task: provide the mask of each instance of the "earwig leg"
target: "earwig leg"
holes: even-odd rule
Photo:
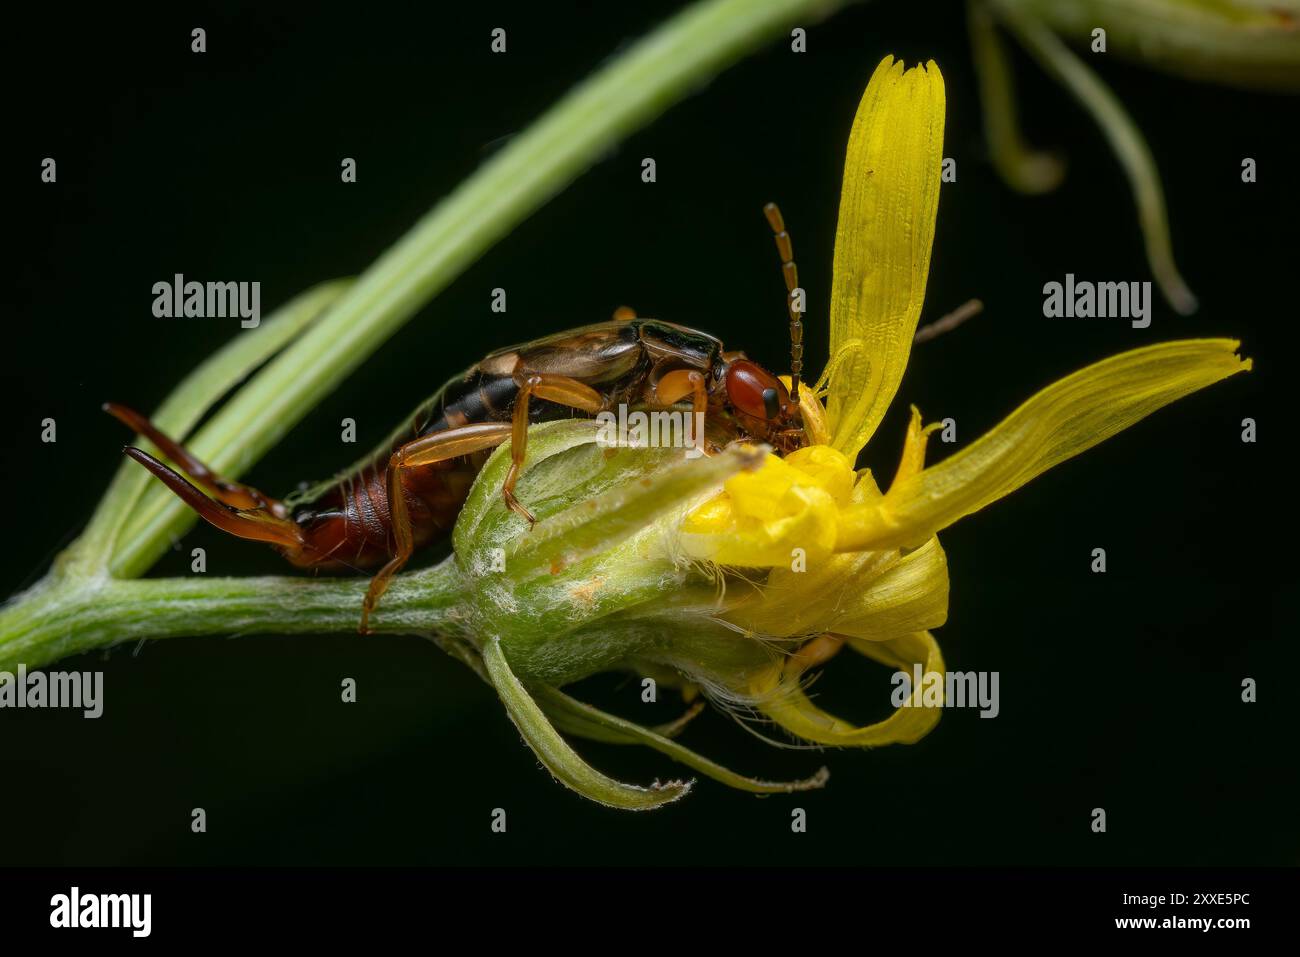
[[[655,386],[655,399],[666,407],[673,405],[691,395],[693,413],[707,412],[708,399],[705,376],[697,370],[678,369],[664,375]]]
[[[514,494],[514,488],[525,458],[530,398],[534,396],[592,414],[601,411],[606,403],[600,394],[580,381],[564,376],[519,370],[514,375],[521,388],[516,397],[512,416],[511,465],[503,485],[502,494],[508,508],[525,519],[531,527],[536,520],[532,513],[519,502]]]
[[[106,403],[102,408],[137,433],[146,437],[195,482],[204,488],[220,502],[238,509],[265,509],[281,519],[287,514],[282,504],[254,488],[223,479],[181,445],[160,431],[143,415],[127,407],[113,403]]]
[[[984,303],[978,299],[971,299],[961,305],[951,312],[917,330],[914,336],[913,344],[918,345],[936,338],[941,335],[953,330],[966,321],[982,312]]]
[[[632,320],[637,318],[637,312],[631,307],[624,305],[615,309],[612,315],[614,321],[624,322]]]
[[[788,658],[784,670],[797,678],[806,670],[822,665],[835,656],[844,644],[844,638],[828,633],[816,636],[808,641]]]
[[[708,400],[706,382],[704,375],[698,372],[691,372],[692,390],[692,413],[698,415],[707,414]]]
[[[127,446],[124,450],[126,455],[141,464],[203,518],[215,527],[241,538],[265,542],[295,550],[303,548],[305,544],[299,526],[286,518],[274,515],[262,508],[241,509],[230,506],[210,498],[180,475],[142,450]]]
[[[692,404],[692,414],[696,423],[702,423],[700,416],[706,415],[708,408],[708,397],[706,380],[703,374],[696,370],[678,369],[665,374],[654,386],[654,399],[665,407],[674,405],[690,395]],[[702,431],[697,435],[697,442],[707,452],[711,448],[704,443],[704,435]]]
[[[403,469],[439,462],[495,447],[511,436],[511,425],[504,423],[480,423],[438,432],[412,440],[396,450],[390,459],[387,473],[389,510],[395,545],[394,555],[372,578],[365,597],[359,631],[363,634],[369,633],[368,618],[387,588],[391,579],[408,561],[414,549],[414,540],[404,494],[401,475]]]

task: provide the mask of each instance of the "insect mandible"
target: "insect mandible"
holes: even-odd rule
[[[506,505],[532,525],[535,517],[513,492],[525,457],[528,425],[555,419],[594,416],[622,405],[637,409],[662,410],[688,405],[708,423],[707,452],[736,440],[764,441],[782,455],[809,444],[798,406],[803,349],[797,273],[790,238],[777,205],[769,202],[763,210],[774,233],[786,285],[791,344],[791,387],[738,351],[728,351],[711,335],[666,321],[639,318],[624,306],[612,319],[494,352],[448,383],[418,408],[411,422],[350,471],[283,502],[249,486],[223,479],[139,413],[114,403],[103,408],[156,446],[179,472],[137,447],[127,446],[123,452],[146,468],[206,521],[235,536],[269,543],[298,567],[367,569],[379,566],[364,598],[359,630],[367,634],[369,618],[394,575],[407,563],[414,551],[450,533],[475,477],[494,448],[509,440],[511,464],[501,490]]]

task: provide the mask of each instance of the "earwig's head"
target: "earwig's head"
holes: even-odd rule
[[[731,409],[741,423],[753,437],[773,445],[779,452],[786,453],[804,446],[807,442],[798,405],[793,401],[785,385],[774,375],[748,359],[739,358],[728,362],[725,374],[726,395]]]

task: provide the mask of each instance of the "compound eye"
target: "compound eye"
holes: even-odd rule
[[[770,421],[779,417],[783,390],[779,381],[754,363],[744,360],[738,360],[731,363],[727,373],[727,391],[729,399],[737,410],[752,417]]]

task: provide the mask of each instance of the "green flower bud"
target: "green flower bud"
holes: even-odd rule
[[[807,780],[781,783],[746,779],[680,746],[671,739],[686,721],[657,729],[646,728],[574,701],[558,688],[598,672],[625,669],[692,692],[698,685],[724,697],[781,668],[781,650],[719,618],[727,603],[718,568],[683,556],[677,543],[681,520],[690,509],[719,492],[726,478],[764,462],[765,449],[736,445],[712,457],[690,457],[680,448],[601,447],[593,421],[563,421],[531,427],[527,459],[515,491],[539,519],[533,528],[504,506],[500,492],[510,460],[508,450],[500,450],[487,462],[462,510],[453,537],[456,564],[465,580],[464,634],[527,742],[561,782],[600,802],[629,809],[653,807],[684,795],[690,786],[679,782],[644,789],[611,780],[585,764],[556,730],[604,741],[647,744],[730,786],[763,793],[816,787],[825,781],[825,769]]]

